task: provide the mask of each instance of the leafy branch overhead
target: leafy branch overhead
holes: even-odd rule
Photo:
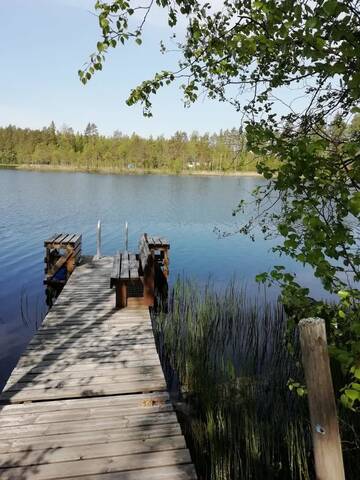
[[[348,383],[342,394],[343,402],[352,408],[360,404],[360,320],[359,297],[360,265],[360,144],[359,122],[360,76],[360,12],[358,0],[225,0],[221,3],[196,0],[150,0],[146,5],[133,1],[114,0],[96,3],[102,37],[85,70],[78,73],[85,84],[96,71],[101,69],[109,49],[131,40],[141,44],[144,25],[154,9],[166,10],[169,29],[177,38],[180,60],[174,69],[161,71],[132,90],[127,101],[129,105],[141,103],[145,115],[151,116],[152,96],[163,86],[180,80],[185,104],[189,105],[205,93],[209,98],[229,102],[239,113],[239,122],[246,128],[247,148],[259,156],[257,169],[269,182],[254,193],[257,212],[249,223],[240,228],[240,232],[251,235],[259,228],[267,236],[278,235],[281,239],[276,250],[312,267],[325,288],[331,293],[346,292],[346,299],[340,296],[336,308],[312,300],[306,287],[299,285],[293,275],[280,269],[258,276],[259,280],[279,283],[282,287],[282,297],[291,318],[298,319],[301,315],[321,312],[326,317],[334,357],[341,365]],[[186,32],[178,35],[177,28],[180,16]],[[241,202],[238,212],[245,207]],[[160,49],[167,51],[163,43]]]

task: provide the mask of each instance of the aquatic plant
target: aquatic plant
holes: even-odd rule
[[[203,288],[191,281],[177,280],[170,295],[168,313],[155,316],[154,323],[160,354],[168,382],[177,406],[200,478],[211,480],[248,479],[283,479],[306,480],[314,477],[308,409],[304,389],[300,385],[290,390],[288,384],[292,378],[301,384],[303,376],[297,338],[291,338],[292,350],[288,348],[288,338],[285,315],[281,305],[267,303],[263,294],[255,301],[233,282],[222,292],[217,291],[210,284]],[[357,433],[360,425],[354,426],[354,418],[349,417],[342,423],[351,448],[344,458],[349,460],[347,479],[356,477],[348,476],[359,450]]]

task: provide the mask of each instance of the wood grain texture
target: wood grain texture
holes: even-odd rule
[[[299,324],[302,361],[304,368],[311,422],[316,474],[317,480],[345,480],[340,436],[337,415],[327,344],[325,321],[319,318],[302,319]]]
[[[29,344],[10,377],[0,398],[0,478],[6,480],[48,480],[52,479],[105,480],[196,480],[196,474],[175,413],[166,390],[166,384],[155,346],[150,315],[147,308],[135,306],[120,310],[114,308],[114,292],[108,288],[113,259],[107,257],[76,268],[40,329]],[[135,270],[137,259],[129,256],[129,271]],[[64,240],[79,242],[77,235]]]

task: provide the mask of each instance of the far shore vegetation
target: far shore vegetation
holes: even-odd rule
[[[71,127],[65,126],[58,130],[53,121],[49,127],[38,130],[18,128],[11,125],[0,128],[0,165],[15,168],[37,168],[53,170],[92,171],[111,173],[130,173],[135,174],[150,173],[197,174],[256,174],[257,157],[246,147],[246,136],[238,129],[224,130],[216,134],[207,134],[177,132],[168,139],[163,136],[144,138],[134,133],[129,136],[117,131],[110,137],[100,135],[95,124],[89,123],[83,133],[75,132]]]

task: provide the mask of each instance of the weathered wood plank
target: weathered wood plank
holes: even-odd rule
[[[142,469],[131,471],[111,473],[103,473],[94,475],[90,475],[78,477],[73,477],[72,480],[171,480],[196,480],[197,478],[193,465],[189,464],[181,464],[183,465],[170,466],[147,469]]]
[[[136,345],[141,346],[150,345],[154,348],[154,338],[148,335],[139,335],[139,337],[131,336],[121,339],[121,338],[105,341],[104,346],[99,346],[99,342],[94,341],[81,342],[74,339],[63,342],[58,346],[59,342],[50,341],[44,340],[38,343],[33,342],[27,347],[26,352],[30,354],[33,352],[40,351],[45,354],[49,352],[54,353],[61,352],[62,350],[71,351],[72,349],[78,351],[107,351],[118,350],[125,346]],[[47,349],[44,347],[50,347]]]
[[[111,275],[111,280],[114,279],[118,279],[120,274],[121,257],[121,253],[119,252],[117,252],[114,257],[114,260]],[[112,283],[110,283],[110,288],[112,287]]]
[[[82,348],[93,347],[98,347],[98,341],[99,337],[95,336],[87,336],[86,341],[81,341],[82,338],[81,335],[77,336],[72,336],[72,338],[59,344],[59,338],[47,336],[38,337],[28,345],[26,351],[38,350],[45,347],[61,349],[65,349],[71,346],[82,346]],[[128,334],[121,338],[114,338],[102,336],[101,339],[107,345],[116,347],[124,345],[130,344],[138,339],[140,343],[153,343],[154,340],[151,332],[147,333],[140,333],[137,338],[135,334]]]
[[[139,407],[158,404],[169,401],[169,396],[167,392],[155,392],[157,393],[137,394],[131,394],[124,396],[102,397],[84,398],[52,401],[48,402],[34,403],[27,403],[7,405],[3,406],[2,409],[1,414],[12,415],[18,415],[22,413],[39,413],[53,411],[61,412],[62,411],[72,410],[75,408],[100,408],[108,406],[118,406],[131,405]]]
[[[90,432],[98,430],[111,430],[121,428],[143,427],[148,426],[161,425],[171,423],[177,423],[177,418],[175,412],[165,412],[161,413],[147,414],[132,416],[125,415],[121,416],[114,416],[110,418],[90,418],[83,420],[63,422],[58,422],[47,424],[21,425],[13,427],[10,426],[0,427],[0,438],[3,440],[14,438],[22,438],[35,436],[76,433],[83,432]]]
[[[122,252],[121,261],[121,267],[119,279],[129,279],[129,254],[127,251],[123,251],[125,252]]]
[[[53,243],[57,238],[58,238],[60,234],[58,233],[56,233],[49,238],[49,239],[44,241],[44,245],[46,248],[47,244]]]
[[[161,371],[156,372],[158,373],[152,372],[141,374],[137,373],[132,376],[117,375],[115,376],[107,376],[103,375],[99,376],[77,377],[73,378],[57,378],[52,375],[51,379],[48,377],[37,378],[36,376],[32,378],[25,378],[23,377],[9,381],[7,383],[5,391],[19,391],[19,390],[39,388],[44,389],[54,388],[56,389],[68,387],[75,387],[80,385],[83,389],[87,386],[117,384],[124,383],[128,384],[149,381],[163,381],[163,375]]]
[[[111,407],[116,406],[120,408],[127,406],[143,407],[166,404],[169,403],[169,394],[165,391],[157,392],[139,394],[134,394],[104,397],[95,397],[55,400],[53,401],[46,401],[39,403],[28,403],[8,404],[2,406],[1,415],[19,415],[25,413],[63,412],[80,408],[85,409],[89,408],[91,409]]]
[[[0,468],[6,468],[7,465],[24,466],[45,464],[96,458],[130,455],[142,453],[156,452],[183,449],[185,449],[186,445],[183,437],[178,435],[165,438],[167,442],[156,439],[133,440],[122,442],[120,441],[108,443],[105,449],[103,444],[84,445],[50,449],[50,448],[34,450],[29,450],[25,455],[23,451],[15,453],[2,454],[0,460]]]
[[[171,436],[181,435],[181,430],[178,423],[171,423],[160,425],[153,425],[137,427],[108,430],[107,429],[94,431],[90,433],[86,432],[67,434],[61,434],[45,436],[36,436],[20,438],[6,439],[0,439],[0,454],[23,451],[43,449],[46,448],[61,448],[76,445],[104,444],[116,441],[144,440],[150,438],[158,438],[160,442]]]
[[[72,238],[70,243],[74,244],[72,245],[78,245],[76,244],[80,243],[82,236],[81,234],[74,234],[76,235]]]
[[[103,473],[122,472],[141,469],[191,463],[191,459],[189,453],[186,449],[180,449],[176,450],[164,451],[133,455],[115,456],[78,461],[72,461],[53,464],[39,464],[34,468],[30,466],[26,472],[26,480],[48,480],[60,478],[67,478],[82,475],[90,475],[98,473]],[[2,480],[14,480],[14,478],[24,478],[24,467],[15,467],[13,468],[4,468],[1,473],[2,475]]]
[[[51,370],[51,379],[67,379],[78,378],[80,382],[88,378],[90,379],[99,376],[108,376],[119,375],[123,378],[146,375],[163,375],[161,367],[158,362],[153,364],[154,365],[148,366],[141,364],[138,366],[126,365],[105,366],[87,371],[78,370],[75,368],[69,371],[63,371],[62,369],[56,370]],[[20,371],[14,371],[8,382],[25,381],[28,379],[40,380],[49,378],[48,369],[44,369],[37,372],[26,370]]]
[[[152,405],[122,405],[85,408],[75,408],[64,411],[54,411],[38,413],[23,413],[15,415],[0,415],[0,427],[8,426],[29,425],[45,423],[52,423],[83,420],[90,419],[112,417],[123,414],[128,416],[135,415],[141,415],[145,413],[155,413],[172,412],[174,407],[169,403],[163,403]]]
[[[132,253],[130,253],[129,256],[129,262],[130,278],[133,279],[138,279],[139,277],[139,262],[136,257],[136,254]]]
[[[18,375],[44,373],[52,376],[59,372],[67,373],[76,372],[86,372],[90,371],[96,374],[97,372],[110,371],[115,372],[119,370],[137,367],[150,367],[159,366],[159,362],[158,358],[140,358],[142,359],[122,360],[119,362],[101,362],[103,363],[87,362],[73,364],[69,362],[63,363],[52,364],[52,362],[41,362],[35,365],[29,365],[25,367],[17,367],[13,372],[14,375]]]
[[[111,385],[102,385],[98,386],[94,384],[87,385],[83,387],[79,386],[78,387],[40,388],[30,388],[24,387],[21,391],[5,390],[2,394],[2,400],[13,403],[31,401],[38,401],[62,398],[115,395],[133,393],[139,393],[166,390],[166,386],[165,381],[158,381],[154,380],[148,381],[140,381],[115,384]]]
[[[55,480],[61,478],[135,480],[187,480],[197,478],[173,408],[170,402],[155,345],[149,312],[145,309],[134,307],[119,311],[114,309],[114,293],[108,288],[112,262],[109,258],[76,269],[65,286],[55,305],[19,361],[0,398],[0,476],[2,480],[31,479]],[[135,254],[128,254],[128,276],[134,275],[139,266]],[[64,238],[73,242],[74,236]]]
[[[145,356],[142,351],[138,351],[137,354],[127,355],[126,353],[121,357],[105,357],[96,359],[87,357],[69,358],[58,359],[55,363],[52,359],[23,359],[18,363],[18,367],[25,368],[52,367],[59,370],[72,367],[72,369],[80,369],[78,367],[85,369],[90,369],[99,366],[107,366],[121,363],[125,365],[136,364],[146,364],[144,362],[151,362],[147,364],[158,364],[159,362],[157,354],[153,353]],[[77,363],[73,363],[75,359]]]

